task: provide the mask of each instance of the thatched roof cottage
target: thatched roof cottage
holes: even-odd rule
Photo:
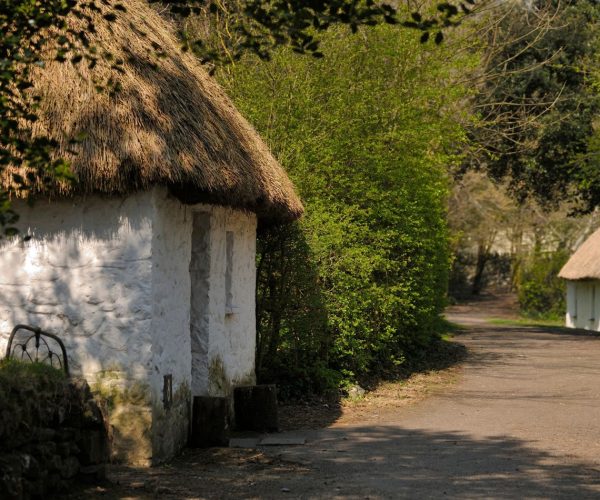
[[[600,331],[600,229],[594,232],[575,252],[561,270],[558,276],[567,280],[567,300],[566,327],[581,328],[589,330]]]
[[[50,63],[35,76],[35,89],[43,95],[43,106],[34,133],[45,134],[58,141],[61,155],[71,160],[77,184],[44,187],[32,208],[16,200],[22,233],[32,236],[31,241],[0,241],[0,349],[14,325],[24,323],[39,326],[64,338],[72,371],[87,378],[93,388],[111,401],[115,456],[133,463],[147,463],[171,456],[186,443],[191,395],[228,396],[235,385],[254,383],[255,315],[255,244],[257,223],[277,223],[297,218],[304,210],[287,176],[257,134],[193,57],[181,51],[173,28],[142,0],[127,0],[127,11],[110,23],[95,13],[97,33],[89,36],[92,43],[123,61],[123,72],[112,71],[102,64],[91,70],[85,65]],[[96,91],[94,81],[105,81],[111,75],[122,87],[116,94]],[[172,383],[172,400],[165,404],[164,388]],[[84,138],[73,145],[74,137]]]

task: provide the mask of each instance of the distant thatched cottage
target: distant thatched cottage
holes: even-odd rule
[[[600,331],[600,229],[592,234],[576,251],[561,270],[558,276],[567,280],[567,300],[566,327],[581,328],[589,330]]]
[[[64,338],[73,372],[85,376],[94,388],[111,400],[115,455],[131,462],[146,463],[170,456],[187,442],[190,398],[194,395],[229,396],[233,386],[254,383],[255,317],[255,243],[257,222],[270,224],[297,218],[303,209],[288,177],[256,133],[192,56],[181,52],[173,29],[144,1],[129,0],[115,22],[108,23],[95,13],[97,32],[90,41],[124,61],[123,73],[99,67],[90,71],[84,63],[77,70],[69,63],[51,63],[35,77],[36,89],[44,95],[43,110],[35,131],[58,140],[61,154],[71,160],[79,182],[74,186],[58,185],[41,193],[33,208],[16,201],[22,232],[33,237],[28,242],[2,241],[0,245],[0,348],[5,347],[8,334],[16,323],[35,324]],[[93,81],[114,76],[123,88],[115,95],[95,90]],[[172,382],[173,399],[167,407],[163,401],[165,381]],[[70,144],[71,137],[84,136],[80,143]],[[156,46],[167,56],[158,57]]]

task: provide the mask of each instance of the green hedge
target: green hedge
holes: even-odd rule
[[[521,264],[517,278],[518,299],[521,311],[524,315],[534,318],[547,319],[558,319],[564,316],[566,309],[566,285],[564,280],[558,277],[558,273],[569,258],[568,252],[564,250],[550,253],[536,253],[529,257]]]
[[[454,60],[451,47],[422,46],[412,31],[382,25],[353,35],[347,30],[333,29],[324,37],[324,60],[316,60],[281,50],[268,64],[250,59],[238,64],[221,78],[239,108],[253,122],[292,177],[305,203],[306,215],[289,227],[265,229],[260,233],[258,250],[257,365],[259,378],[264,382],[277,382],[285,395],[295,396],[309,392],[321,392],[374,375],[390,374],[421,355],[440,332],[440,315],[445,304],[449,259],[446,207],[448,191],[447,167],[458,159],[453,153],[464,139],[458,102],[465,97],[466,89],[450,84],[452,73],[468,62]]]

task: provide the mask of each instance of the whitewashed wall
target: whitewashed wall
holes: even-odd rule
[[[153,309],[152,334],[154,341],[154,354],[153,387],[162,387],[162,374],[171,373],[175,379],[191,383],[191,362],[190,319],[191,309],[197,305],[190,304],[190,262],[193,247],[201,249],[200,264],[206,272],[202,286],[206,291],[206,296],[201,297],[203,322],[199,327],[208,331],[203,366],[195,367],[207,375],[198,387],[192,387],[193,395],[223,395],[211,380],[216,365],[221,365],[228,386],[253,380],[255,345],[256,215],[223,207],[206,205],[184,206],[161,189],[155,192],[155,229],[153,243]],[[233,233],[232,285],[231,290],[233,307],[230,311],[226,307],[226,232]],[[193,245],[192,241],[194,213],[200,215],[206,232],[200,245]]]
[[[247,385],[255,383],[255,340],[256,336],[255,313],[255,294],[256,272],[255,258],[256,246],[256,219],[254,215],[223,208],[215,208],[211,218],[211,259],[210,274],[211,290],[210,294],[209,345],[209,372],[207,394],[214,396],[229,396],[234,385]],[[227,310],[226,275],[226,232],[233,232],[233,254],[231,274],[231,309]]]
[[[567,308],[565,320],[566,326],[570,328],[576,328],[577,316],[576,289],[576,282],[571,281],[567,281],[566,296],[566,304]]]
[[[587,330],[600,331],[600,281],[596,280],[584,281],[567,281],[567,302],[566,327],[586,329]]]
[[[190,209],[175,199],[167,195],[166,190],[156,189],[154,193],[154,203],[152,253],[152,295],[151,299],[152,315],[151,333],[152,337],[152,368],[149,381],[152,393],[153,410],[152,435],[153,461],[171,457],[186,444],[189,425],[190,387],[191,369],[190,326],[190,277],[189,266],[191,246],[190,227],[191,214]],[[163,383],[165,374],[172,377],[173,400],[172,405],[168,410],[163,407]]]
[[[234,385],[255,383],[255,287],[256,215],[223,207],[204,205],[184,206],[162,189],[154,191],[154,228],[152,246],[152,317],[153,361],[150,379],[153,403],[153,445],[155,457],[169,457],[185,444],[188,428],[189,397],[197,395],[230,396]],[[227,256],[226,248],[227,232],[231,232],[233,237],[233,252],[230,259],[232,309],[228,309],[226,288]],[[164,375],[172,375],[174,400],[173,407],[167,411],[162,406]]]
[[[162,187],[122,199],[93,197],[49,203],[38,202],[33,208],[17,203],[22,233],[32,236],[29,242],[7,241],[0,243],[0,349],[4,350],[9,332],[16,323],[36,325],[59,335],[65,341],[73,373],[84,376],[92,383],[116,385],[131,393],[114,415],[115,426],[122,428],[123,442],[148,441],[135,452],[124,448],[117,457],[137,463],[171,456],[186,443],[191,395],[229,396],[235,385],[254,383],[255,317],[255,278],[256,215],[237,210],[209,205],[184,206]],[[201,292],[192,305],[192,277],[199,275],[190,269],[194,248],[197,263],[202,269],[199,280]],[[167,410],[163,404],[164,375],[171,375],[173,383],[173,406]],[[194,214],[201,223],[199,241],[192,242]],[[227,270],[227,232],[233,245]],[[202,337],[202,346],[194,347],[192,335]],[[226,286],[228,271],[231,279],[228,302]],[[191,325],[190,317],[201,318]]]
[[[141,193],[125,200],[92,198],[51,203],[39,202],[32,208],[20,202],[14,205],[21,217],[20,226],[22,233],[32,236],[29,242],[0,241],[0,347],[3,353],[9,332],[16,323],[32,324],[58,334],[65,341],[73,372],[89,378],[103,370],[124,371],[131,377],[140,380],[146,379],[151,365],[151,283],[152,201],[149,193]]]

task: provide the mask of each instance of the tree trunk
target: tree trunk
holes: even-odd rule
[[[477,259],[476,265],[475,272],[472,282],[471,293],[474,295],[479,295],[483,289],[484,283],[483,279],[484,277],[485,266],[489,258],[489,247],[481,242],[478,246]]]

